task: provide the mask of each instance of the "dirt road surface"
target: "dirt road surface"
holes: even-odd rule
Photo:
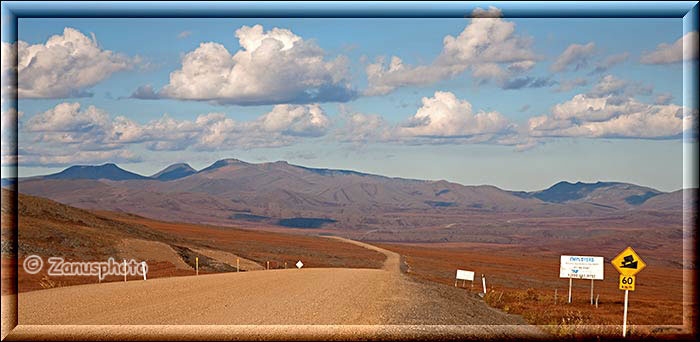
[[[383,253],[387,256],[383,269],[310,268],[227,273],[75,286],[21,293],[18,297],[18,325],[8,338],[30,338],[36,334],[46,337],[74,337],[79,334],[84,337],[110,338],[110,333],[126,334],[130,331],[137,336],[150,332],[157,336],[162,333],[175,334],[201,330],[201,327],[184,330],[173,325],[233,325],[237,327],[209,329],[223,335],[207,335],[207,329],[195,337],[231,336],[235,331],[237,337],[268,339],[293,335],[304,338],[403,337],[426,337],[464,335],[497,338],[512,334],[531,337],[543,336],[537,327],[527,326],[520,317],[506,314],[488,307],[479,297],[468,291],[438,284],[418,282],[401,273],[399,254],[356,241],[344,240]],[[108,327],[115,325],[172,325],[157,329],[153,326],[142,329],[125,328],[112,330]],[[295,325],[282,330],[264,325]],[[77,327],[73,325],[95,325],[91,327]],[[309,325],[326,325],[319,329]],[[60,327],[45,325],[65,325]]]

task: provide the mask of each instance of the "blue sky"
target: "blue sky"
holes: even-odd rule
[[[350,169],[392,176],[453,181],[467,185],[490,184],[512,190],[537,190],[561,181],[626,181],[670,191],[683,187],[683,144],[683,113],[693,109],[683,108],[683,64],[697,65],[697,56],[680,56],[673,44],[684,37],[682,19],[512,19],[508,18],[418,19],[19,19],[18,39],[38,51],[33,65],[20,66],[19,176],[50,173],[74,164],[96,164],[113,160],[126,169],[149,175],[174,162],[187,162],[199,169],[221,158],[233,157],[252,162],[284,160],[307,166]],[[69,35],[88,47],[68,46],[83,51],[66,58],[47,43],[51,36],[58,35],[57,41],[68,41],[67,27],[78,31]],[[182,73],[178,81],[171,80],[171,73],[195,69],[204,60],[211,69],[207,75]],[[34,79],[52,69],[60,89]],[[241,36],[256,42],[246,48],[240,44],[235,31],[248,26]],[[403,66],[392,72],[390,62],[395,55]],[[170,125],[154,124],[166,114]],[[150,85],[148,96],[135,90]],[[451,45],[445,42],[448,35],[455,38]]]

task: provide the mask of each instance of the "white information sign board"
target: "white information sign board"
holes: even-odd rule
[[[474,279],[474,272],[470,271],[461,270],[457,270],[456,275],[456,279],[461,280],[473,281]]]
[[[603,280],[604,278],[604,257],[584,256],[576,256],[562,255],[560,263],[560,278],[586,279]]]

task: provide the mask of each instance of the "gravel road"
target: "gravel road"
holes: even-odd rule
[[[374,329],[374,337],[380,337],[383,330],[387,337],[398,337],[407,332],[424,337],[429,332],[451,336],[459,332],[473,336],[497,337],[493,334],[514,333],[531,337],[541,336],[539,329],[526,325],[520,317],[506,314],[488,307],[481,299],[465,290],[439,284],[418,282],[401,273],[399,254],[359,242],[344,240],[384,253],[387,257],[383,269],[309,268],[228,273],[75,286],[21,293],[18,297],[19,325],[9,337],[31,337],[32,332],[50,336],[48,330],[58,333],[71,327],[30,327],[26,325],[307,325],[305,338],[313,337],[311,325],[385,325]],[[272,338],[264,334],[278,330],[267,329],[254,336],[245,334],[248,338]],[[282,335],[295,332],[298,328],[281,330]],[[363,330],[351,329],[345,332],[351,336]],[[337,335],[325,335],[325,339],[344,335],[337,329]],[[134,333],[146,333],[150,329],[143,329]],[[394,325],[396,330],[390,330],[386,325]]]

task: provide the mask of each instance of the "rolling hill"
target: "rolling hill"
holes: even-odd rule
[[[222,159],[197,172],[186,164],[175,164],[148,178],[122,169],[113,164],[71,167],[57,174],[20,179],[19,192],[50,198],[66,204],[84,208],[130,212],[152,218],[198,223],[223,224],[260,222],[300,228],[314,228],[331,227],[347,229],[371,229],[375,227],[412,228],[453,223],[455,217],[488,217],[502,219],[508,216],[549,218],[554,217],[601,217],[627,215],[630,210],[677,210],[682,207],[682,196],[673,196],[651,188],[620,182],[577,183],[561,182],[541,191],[527,192],[506,191],[490,185],[466,186],[452,182],[394,178],[347,170],[310,168],[291,164],[283,161],[267,163],[250,163],[234,159]]]

